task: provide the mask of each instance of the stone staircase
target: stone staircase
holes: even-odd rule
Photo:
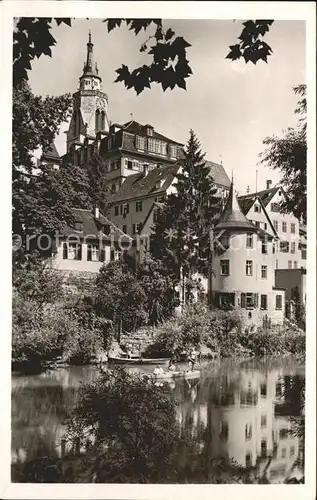
[[[153,333],[150,328],[145,330],[140,330],[134,333],[122,333],[120,339],[120,345],[124,348],[129,345],[132,353],[138,354],[144,352],[149,345],[153,343]]]

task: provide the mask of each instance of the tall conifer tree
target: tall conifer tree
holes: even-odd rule
[[[210,233],[221,211],[221,204],[216,196],[216,189],[199,142],[192,129],[185,150],[185,158],[176,177],[175,192],[168,196],[165,203],[160,207],[151,241],[151,252],[157,258],[162,260],[177,280],[184,279],[190,282],[195,271],[207,276],[211,255]]]

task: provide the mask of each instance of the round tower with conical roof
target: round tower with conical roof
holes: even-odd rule
[[[108,97],[102,90],[102,82],[97,65],[94,59],[93,45],[90,30],[87,45],[86,61],[83,68],[83,72],[79,79],[79,90],[73,94],[73,111],[67,135],[67,152],[82,146],[86,137],[94,141],[98,132],[105,133],[109,132],[108,105]]]
[[[265,231],[256,226],[249,221],[242,212],[234,188],[233,178],[226,205],[218,223],[214,229],[214,253],[213,264],[214,274],[212,278],[212,300],[215,306],[221,309],[227,309],[231,307],[239,310],[245,323],[260,326],[263,322],[282,323],[284,316],[284,292],[274,288],[275,277],[274,272],[274,254],[273,237]]]

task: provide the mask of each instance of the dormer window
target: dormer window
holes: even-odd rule
[[[137,136],[136,137],[136,148],[140,150],[145,150],[146,141],[145,137]]]
[[[153,132],[154,130],[152,126],[148,124],[146,125],[145,126],[146,134],[149,136],[153,136]]]
[[[176,160],[177,156],[177,146],[172,144],[169,145],[170,156],[171,158],[175,158]]]
[[[261,206],[259,204],[255,204],[254,207],[254,211],[258,213],[262,212],[261,211]]]

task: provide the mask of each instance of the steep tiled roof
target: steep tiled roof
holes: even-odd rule
[[[72,235],[77,235],[82,238],[89,236],[99,238],[100,233],[103,229],[104,226],[109,226],[110,234],[108,235],[102,233],[104,239],[110,239],[110,235],[116,240],[121,238],[122,242],[128,242],[132,240],[132,238],[124,233],[114,224],[106,217],[100,212],[98,218],[95,217],[93,212],[85,209],[73,208],[72,211],[75,223],[79,223],[83,226],[81,230],[77,230],[69,226],[65,226],[61,232],[61,235],[66,237]]]
[[[247,215],[254,202],[254,199],[252,198],[246,198],[238,197],[239,204],[242,212],[243,212],[244,215]]]
[[[234,190],[233,180],[231,183],[230,190],[224,211],[221,215],[218,223],[215,228],[217,230],[244,230],[249,231],[258,232],[256,226],[251,223],[242,212],[240,208],[239,203]]]
[[[119,192],[111,195],[108,200],[112,205],[112,203],[145,196],[151,193],[160,193],[168,188],[172,183],[174,178],[180,167],[180,164],[174,164],[169,166],[164,166],[156,168],[148,172],[146,176],[140,172],[127,177],[121,186]],[[159,188],[157,186],[157,185],[160,180],[162,184]]]
[[[123,125],[123,129],[128,132],[142,136],[146,136],[146,126],[139,123],[133,120],[129,122],[128,122]],[[182,146],[183,144],[173,140],[153,130],[153,134],[151,137],[171,143],[177,144]]]
[[[228,188],[229,190],[231,182],[223,166],[221,165],[207,160],[204,165],[208,167],[215,183]]]
[[[250,199],[254,201],[255,197],[259,197],[264,205],[266,207],[276,193],[280,188],[276,186],[269,189],[264,190],[253,193],[251,193],[239,197],[239,203],[242,200]]]

